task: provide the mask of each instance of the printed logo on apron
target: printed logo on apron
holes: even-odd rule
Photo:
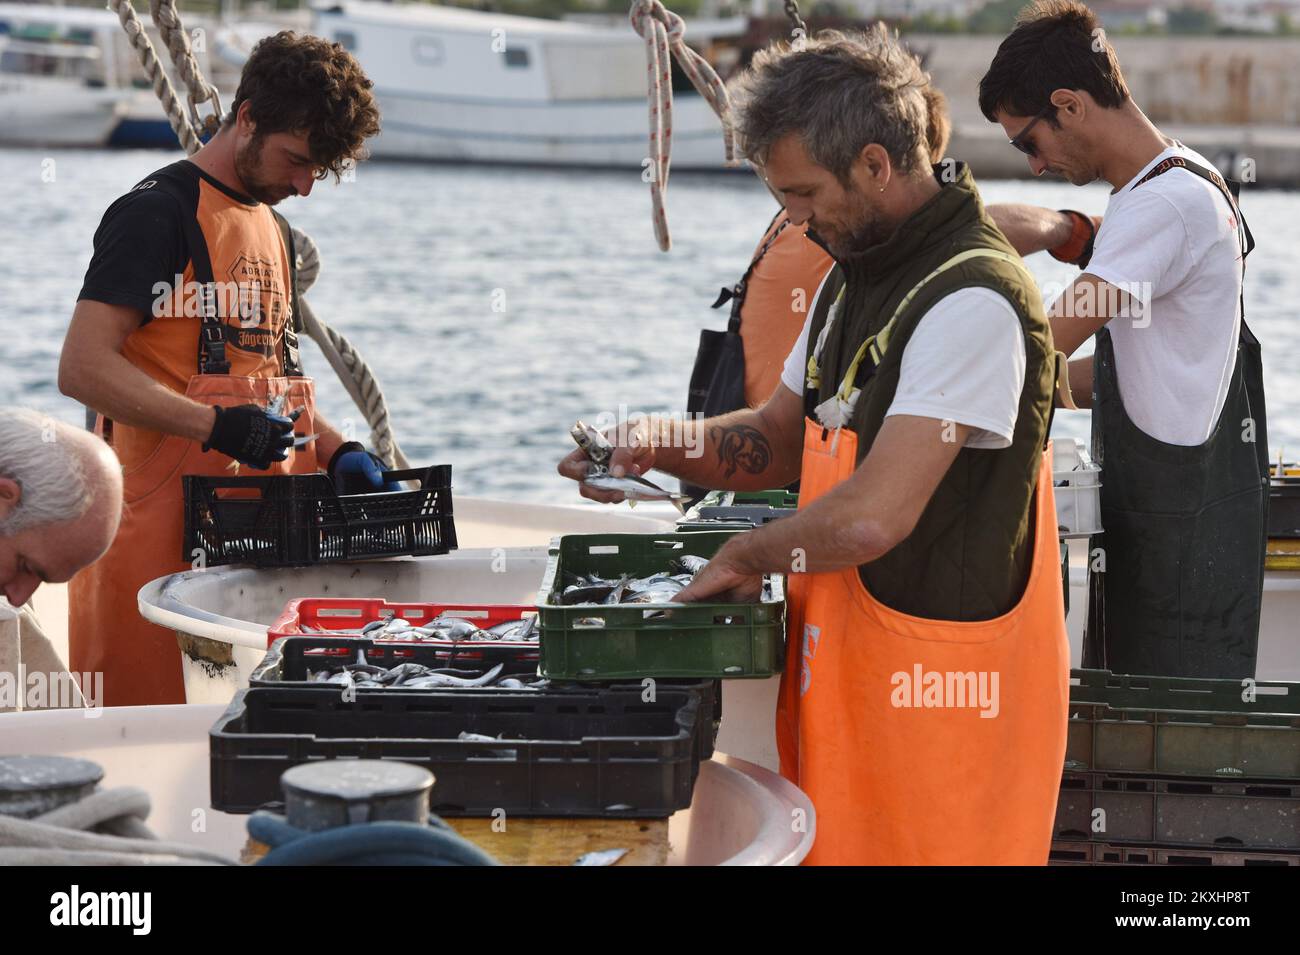
[[[821,633],[820,628],[811,624],[805,624],[803,629],[802,644],[802,664],[800,678],[800,695],[805,695],[810,686],[811,678],[811,665],[816,653]]]
[[[278,264],[257,252],[241,251],[227,272],[232,286],[238,289],[237,297],[238,303],[237,313],[227,320],[227,342],[234,349],[267,357],[277,353],[278,339],[276,331],[283,323],[287,309]]]

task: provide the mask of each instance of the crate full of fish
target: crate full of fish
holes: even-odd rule
[[[183,481],[185,502],[183,560],[201,559],[206,566],[240,563],[265,567],[296,566],[397,556],[426,556],[446,554],[457,547],[451,492],[451,465],[382,472],[385,482],[419,481],[418,489],[340,495],[327,475],[316,474],[233,477],[184,476]]]
[[[539,635],[536,607],[516,605],[409,603],[388,602],[381,598],[309,597],[290,599],[281,615],[268,630],[268,646],[275,640],[288,636],[315,635],[368,638],[380,642],[432,643],[476,643],[487,642],[516,645],[531,652],[535,662]]]
[[[250,677],[250,686],[354,688],[360,690],[380,689],[406,691],[462,688],[536,690],[550,685],[538,677],[538,648],[536,643],[526,648],[492,642],[436,642],[404,643],[372,640],[365,638],[306,635],[277,639]]]
[[[250,686],[309,689],[332,688],[334,692],[355,691],[355,696],[368,696],[377,691],[418,692],[477,692],[487,695],[506,693],[560,693],[590,690],[587,684],[553,682],[538,676],[538,649],[535,642],[523,653],[519,647],[492,642],[445,644],[438,642],[408,643],[370,640],[365,638],[307,635],[277,639],[250,678]],[[699,694],[698,748],[700,760],[712,757],[719,719],[720,701],[717,681],[666,680],[656,683],[674,690],[688,689]],[[621,685],[649,696],[648,688],[636,681]]]
[[[677,524],[677,531],[743,530],[761,526],[794,513],[798,505],[798,494],[782,489],[766,491],[712,491],[699,501]]]
[[[778,574],[765,578],[760,599],[752,603],[703,602],[683,603],[672,601],[732,534],[727,531],[650,535],[626,534],[565,535],[552,550],[538,602],[541,636],[542,674],[552,679],[588,681],[653,678],[725,679],[766,677],[779,673],[784,665],[785,619],[784,579]]]
[[[383,690],[349,700],[332,690],[259,686],[239,691],[209,733],[212,808],[227,812],[247,813],[281,800],[280,775],[292,766],[323,759],[387,759],[420,765],[435,775],[431,810],[445,816],[534,816],[662,818],[690,805],[700,760],[697,739],[701,695],[694,689],[660,686],[650,701],[639,687],[573,689],[564,693],[402,692]]]

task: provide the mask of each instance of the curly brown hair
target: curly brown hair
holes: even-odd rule
[[[236,95],[223,125],[231,125],[245,100],[250,103],[250,115],[259,136],[280,132],[306,132],[312,156],[322,168],[317,178],[323,179],[332,171],[337,181],[348,162],[365,158],[364,141],[380,131],[380,117],[370,82],[354,57],[339,44],[317,37],[286,30],[258,41],[244,66]]]

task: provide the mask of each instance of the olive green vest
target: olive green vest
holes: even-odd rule
[[[1055,353],[1039,290],[1021,266],[990,257],[975,257],[932,277],[894,320],[887,347],[873,376],[862,380],[872,363],[865,360],[857,380],[862,387],[850,425],[858,437],[859,462],[869,452],[898,386],[903,353],[918,322],[939,299],[961,288],[986,287],[1004,296],[1012,305],[1024,329],[1027,364],[1012,445],[1000,450],[962,448],[908,538],[884,556],[859,568],[862,580],[874,597],[891,608],[923,618],[964,621],[990,619],[1012,609],[1022,594],[1032,556],[1031,503],[1049,425],[1055,377]],[[810,358],[841,284],[843,288],[819,363],[820,376],[814,405],[835,395],[860,345],[888,322],[903,298],[927,275],[958,253],[981,248],[1016,253],[985,212],[969,168],[960,163],[955,180],[947,183],[885,242],[840,261],[819,298],[809,335]]]

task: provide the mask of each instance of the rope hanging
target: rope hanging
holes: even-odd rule
[[[196,152],[202,145],[195,127],[177,97],[170,80],[161,65],[152,43],[136,14],[129,0],[109,0],[109,7],[117,14],[130,43],[163,107],[171,127],[181,145],[189,155]]]
[[[189,113],[193,126],[207,134],[215,133],[222,116],[219,94],[215,87],[204,79],[198,64],[192,55],[189,37],[180,20],[180,16],[174,5],[174,0],[150,0],[151,17],[158,28],[161,39],[169,51],[173,65],[188,91]],[[197,107],[201,102],[211,102],[213,111],[206,120],[200,119]]]
[[[189,156],[201,149],[203,135],[215,132],[223,113],[216,88],[206,81],[192,53],[189,38],[173,0],[150,0],[151,16],[168,51],[177,74],[188,90],[188,110],[182,105],[150,39],[129,0],[108,0],[109,6],[116,13],[182,147]],[[363,357],[342,334],[317,318],[304,297],[299,294],[304,332],[315,341],[371,428],[371,444],[382,458],[401,470],[410,466],[392,433],[390,418],[384,395]],[[319,253],[312,239],[294,228],[295,243],[298,250],[299,290],[302,294],[315,281],[320,269]],[[210,102],[214,112],[204,120],[199,117],[198,103]]]
[[[692,84],[717,115],[722,125],[726,165],[736,165],[729,97],[724,85],[708,62],[684,43],[684,19],[665,8],[660,0],[635,0],[630,13],[631,26],[646,42],[647,70],[649,85],[649,163],[653,226],[660,249],[667,252],[671,247],[665,204],[671,156],[672,120],[671,55],[675,57]]]

